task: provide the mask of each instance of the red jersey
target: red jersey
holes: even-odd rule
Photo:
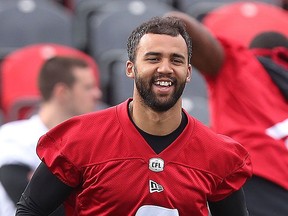
[[[75,117],[57,126],[41,138],[37,147],[37,153],[53,173],[65,183],[71,187],[75,187],[75,191],[67,202],[72,201],[76,215],[95,216],[107,215],[144,216],[151,215],[180,216],[208,216],[207,201],[219,201],[240,188],[251,175],[251,167],[249,154],[244,147],[230,138],[217,134],[192,117],[188,117],[188,123],[181,135],[160,154],[156,154],[140,134],[131,121],[128,112],[128,100],[122,104],[94,113]]]
[[[225,62],[216,78],[212,78],[206,77],[208,85],[208,92],[210,99],[211,121],[211,126],[217,133],[221,133],[229,136],[241,143],[250,152],[254,174],[269,180],[288,190],[288,104],[278,88],[273,82],[269,75],[255,57],[251,51],[241,46],[235,45],[223,39],[219,38],[219,40],[222,44],[225,51]]]

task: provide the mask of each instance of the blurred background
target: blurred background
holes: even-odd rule
[[[39,97],[36,82],[36,78],[39,71],[39,64],[53,52],[53,47],[58,46],[77,49],[86,53],[95,61],[99,72],[99,81],[103,92],[102,105],[98,109],[115,105],[130,97],[132,92],[133,80],[127,78],[125,74],[125,63],[127,59],[126,48],[126,42],[130,33],[137,25],[154,16],[161,16],[172,10],[180,10],[196,18],[207,26],[212,32],[217,31],[246,45],[257,32],[267,29],[276,29],[288,35],[288,0],[237,1],[226,0],[99,0],[0,0],[0,125],[7,122],[30,117],[33,112],[38,109]],[[187,111],[208,126],[209,120],[206,87],[202,77],[194,70],[192,81],[187,86],[183,96],[183,106]],[[39,52],[39,47],[33,51],[36,46],[43,46]]]

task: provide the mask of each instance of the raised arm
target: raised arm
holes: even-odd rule
[[[217,40],[211,33],[204,25],[194,18],[182,12],[173,11],[166,14],[166,16],[172,16],[177,17],[184,21],[186,25],[187,30],[192,38],[192,63],[194,67],[198,69],[202,73],[204,73],[209,76],[215,76],[218,72],[223,63],[224,59],[224,51],[221,45]]]

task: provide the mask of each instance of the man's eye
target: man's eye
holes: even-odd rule
[[[183,60],[181,59],[174,59],[171,61],[178,64],[182,64],[183,62]]]
[[[159,61],[159,58],[155,58],[157,57],[153,58],[149,58],[146,60],[154,62],[155,61]]]

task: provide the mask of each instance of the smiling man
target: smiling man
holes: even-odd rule
[[[118,105],[99,112],[73,118],[54,128],[41,138],[38,144],[37,152],[42,162],[33,176],[21,199],[18,204],[17,215],[47,215],[64,201],[66,208],[66,215],[100,215],[175,216],[205,216],[209,215],[208,201],[213,215],[230,216],[244,216],[248,215],[241,187],[251,175],[250,155],[241,145],[230,138],[213,132],[182,109],[182,101],[181,96],[186,83],[190,81],[192,72],[190,63],[191,51],[191,40],[181,20],[170,17],[165,18],[154,18],[142,24],[133,31],[128,39],[127,47],[129,60],[126,65],[126,73],[128,77],[134,79],[133,97]]]
[[[168,35],[150,34],[146,34],[142,38],[139,44],[138,51],[136,56],[137,62],[137,66],[131,61],[127,61],[127,73],[128,77],[135,78],[135,86],[134,97],[135,101],[139,96],[145,105],[151,108],[155,111],[167,111],[176,104],[182,94],[186,82],[189,82],[191,77],[191,65],[189,65],[187,61],[188,53],[187,46],[184,39],[181,35],[174,37]],[[170,47],[169,51],[165,47]],[[136,70],[139,67],[141,71]]]

